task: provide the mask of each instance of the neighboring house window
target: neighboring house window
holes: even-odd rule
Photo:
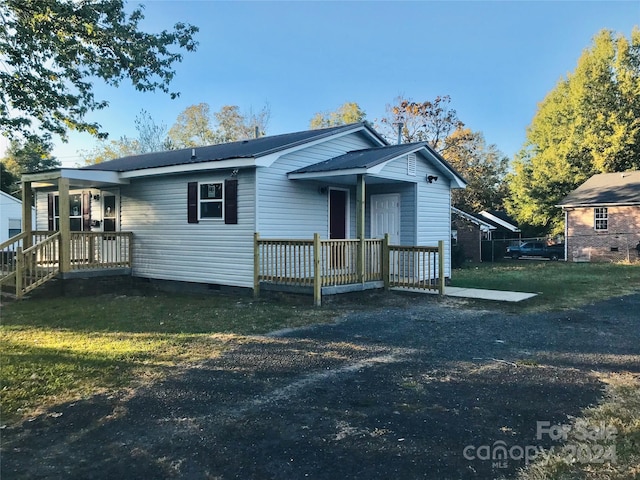
[[[608,209],[605,207],[594,208],[594,227],[596,231],[604,231],[608,230]]]
[[[223,183],[218,182],[216,183],[201,183],[199,186],[199,219],[222,219],[224,210],[223,205]]]
[[[12,218],[8,219],[8,232],[9,238],[10,238],[17,235],[21,233],[21,219],[10,219]]]

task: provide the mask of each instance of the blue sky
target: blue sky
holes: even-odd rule
[[[90,119],[98,121],[113,139],[124,135],[135,136],[134,119],[143,107],[158,121],[170,126],[186,106],[206,101],[214,112],[224,105],[237,105],[243,110],[258,110],[268,102],[272,113],[267,133],[276,134],[306,129],[315,112],[334,110],[344,102],[357,102],[372,122],[384,115],[385,107],[401,94],[418,101],[432,100],[438,95],[449,95],[460,119],[511,158],[523,144],[527,128],[540,102],[562,76],[573,70],[580,55],[600,29],[607,28],[630,37],[632,26],[640,24],[640,1],[476,1],[472,2],[448,1],[386,2],[382,1],[294,2],[147,1],[145,7],[144,29],[156,32],[182,20],[200,27],[198,52],[186,54],[171,87],[182,94],[176,101],[161,93],[137,93],[126,84],[117,89],[95,83],[97,97],[110,101],[108,109],[92,114]],[[77,151],[90,148],[97,142],[87,134],[72,134],[70,144],[56,143],[54,154],[68,167],[80,161]]]

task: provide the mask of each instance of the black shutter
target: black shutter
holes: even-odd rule
[[[47,197],[48,205],[48,230],[50,231],[54,231],[55,227],[54,216],[54,195],[53,193],[49,193]]]
[[[225,180],[225,191],[224,206],[225,224],[238,224],[238,213],[237,190],[238,182],[236,178],[231,180]]]
[[[198,182],[188,182],[188,223],[199,223],[198,220]]]
[[[82,226],[82,231],[91,231],[91,192],[82,192]]]

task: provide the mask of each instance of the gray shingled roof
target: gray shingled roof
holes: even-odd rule
[[[242,141],[195,148],[195,158],[192,158],[192,148],[138,155],[120,158],[85,167],[82,169],[115,171],[121,172],[161,167],[192,164],[205,162],[239,158],[256,158],[280,151],[306,143],[365,125],[364,123],[357,123],[322,129],[310,130],[279,135],[268,136]],[[377,136],[382,142],[387,143],[372,129],[368,129],[371,133]]]
[[[425,146],[423,143],[412,143],[408,144],[395,145],[358,150],[349,152],[345,154],[308,166],[296,170],[289,173],[313,173],[362,168],[369,168],[402,155],[409,152],[415,151],[417,147]]]
[[[624,205],[635,204],[640,204],[640,171],[617,172],[616,173],[598,174],[593,176],[563,199],[558,205],[563,207],[576,206],[607,205],[611,205],[620,204]]]

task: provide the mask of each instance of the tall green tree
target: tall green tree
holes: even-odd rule
[[[265,135],[270,115],[270,109],[267,105],[256,113],[252,110],[247,114],[241,114],[238,106],[232,105],[228,105],[222,107],[219,111],[213,114],[218,126],[215,133],[217,143],[226,143],[255,137],[257,132],[258,136]]]
[[[51,154],[53,147],[51,143],[46,141],[40,141],[36,138],[23,141],[15,140],[11,141],[4,157],[1,161],[6,169],[6,170],[19,179],[23,173],[29,173],[47,170],[60,167],[61,163],[54,157]]]
[[[205,102],[199,104],[189,106],[179,114],[174,124],[170,129],[168,133],[169,140],[174,148],[187,148],[213,144],[216,143],[216,136],[212,126],[210,106]]]
[[[13,194],[19,189],[15,186],[18,184],[18,178],[6,169],[4,162],[0,162],[0,190],[9,194]]]
[[[528,129],[526,142],[514,161],[513,172],[508,178],[510,191],[506,204],[509,213],[522,223],[529,224],[547,233],[559,233],[564,229],[561,210],[555,207],[562,198],[594,174],[601,173],[640,169],[640,29],[635,27],[629,40],[623,35],[604,30],[595,35],[591,46],[582,53],[573,72],[562,78],[541,103]]]
[[[346,102],[336,110],[331,112],[319,112],[314,115],[310,122],[310,129],[316,129],[325,128],[353,123],[361,122],[365,120],[366,114],[356,102]]]
[[[458,129],[445,139],[446,159],[463,177],[468,183],[466,189],[457,189],[452,191],[452,205],[464,211],[471,212],[478,212],[486,209],[493,210],[501,210],[506,192],[505,178],[509,168],[509,159],[493,144],[487,145],[482,132],[473,132],[468,129]]]
[[[399,95],[393,103],[386,106],[386,113],[377,126],[380,131],[390,142],[396,143],[398,135],[398,127],[401,126],[401,139],[403,143],[420,142],[428,142],[432,148],[441,153],[447,148],[451,148],[452,144],[444,142],[454,131],[463,129],[464,123],[459,120],[455,109],[450,107],[451,97],[446,96],[438,96],[432,101],[417,102]]]
[[[0,133],[13,139],[40,137],[45,140],[55,133],[66,141],[68,129],[87,132],[100,138],[107,138],[99,124],[86,119],[88,112],[105,108],[109,102],[95,98],[92,84],[97,77],[107,84],[118,87],[127,77],[138,91],[162,91],[174,97],[179,93],[169,91],[169,85],[175,74],[174,65],[183,59],[179,50],[194,51],[198,42],[193,40],[198,28],[184,23],[176,23],[172,30],[164,30],[156,34],[143,32],[139,24],[144,18],[142,5],[126,14],[123,0],[0,0],[0,55],[3,67],[0,71]]]
[[[270,115],[270,107],[266,105],[256,113],[251,110],[246,114],[242,113],[237,105],[225,105],[218,111],[211,114],[210,106],[206,103],[201,103],[196,105],[191,105],[178,115],[176,121],[169,131],[168,136],[172,148],[188,148],[236,141],[255,137],[256,127],[259,135],[265,135]]]

